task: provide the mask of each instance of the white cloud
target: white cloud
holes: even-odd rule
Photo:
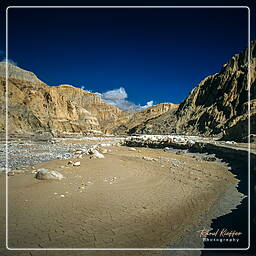
[[[106,100],[117,101],[126,99],[128,96],[124,88],[122,87],[118,88],[120,89],[116,89],[108,91],[102,94],[102,98]]]
[[[141,107],[142,108],[144,109],[149,107],[153,106],[153,102],[154,104],[153,100],[149,101],[148,101],[146,105]]]
[[[102,100],[108,104],[109,104],[113,105],[122,110],[127,111],[137,111],[142,110],[153,105],[153,101],[148,101],[146,105],[144,106],[138,105],[128,100],[127,101],[128,95],[124,88],[122,87],[118,88],[120,89],[116,89],[110,90],[101,94],[99,93],[98,93],[102,99]]]

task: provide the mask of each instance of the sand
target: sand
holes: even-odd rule
[[[230,171],[221,163],[204,161],[184,155],[178,155],[155,149],[139,148],[132,152],[128,147],[120,147],[112,146],[110,152],[106,153],[104,159],[92,159],[88,156],[72,160],[81,162],[81,167],[74,167],[67,164],[69,160],[58,160],[41,163],[32,168],[46,168],[58,171],[64,175],[65,179],[58,181],[44,181],[35,179],[30,169],[27,173],[8,177],[9,187],[9,247],[14,248],[166,248],[179,244],[186,247],[190,242],[183,239],[189,234],[199,235],[196,231],[204,228],[202,220],[212,215],[210,211],[225,191],[229,185],[237,186],[238,181]],[[24,252],[10,251],[7,255],[157,255],[161,252],[103,252],[76,252],[76,254],[69,252]],[[1,222],[4,226],[4,211],[1,211]],[[5,239],[3,229],[1,234],[1,245]],[[1,194],[1,205],[3,205],[5,193]],[[3,185],[6,177],[0,176],[0,180]]]

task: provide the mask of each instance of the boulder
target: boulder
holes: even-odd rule
[[[98,158],[104,158],[104,155],[100,153],[96,150],[95,149],[93,156],[93,157]]]
[[[45,169],[38,169],[36,173],[35,178],[41,180],[60,180],[64,178],[62,174],[56,171]]]

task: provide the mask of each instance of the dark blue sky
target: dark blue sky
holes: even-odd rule
[[[121,87],[125,88],[130,101],[144,105],[147,101],[152,100],[156,103],[165,102],[179,103],[186,97],[193,87],[205,77],[219,71],[222,65],[228,61],[232,55],[238,53],[247,46],[247,9],[107,9],[9,9],[9,58],[17,62],[20,67],[34,72],[42,80],[51,86],[66,83],[79,87],[83,86],[87,89],[97,92],[103,92]]]

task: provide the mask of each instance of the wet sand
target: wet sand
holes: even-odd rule
[[[205,220],[213,218],[212,209],[231,184],[234,188],[238,181],[230,171],[221,163],[204,161],[184,155],[178,155],[155,149],[139,148],[134,151],[127,147],[120,147],[112,146],[110,152],[106,153],[104,159],[92,159],[88,156],[72,160],[82,162],[80,167],[71,167],[67,164],[69,160],[56,160],[36,165],[34,169],[43,168],[60,171],[66,178],[60,181],[44,181],[35,179],[31,172],[8,177],[9,183],[9,247],[14,248],[165,248],[176,246],[186,247],[191,244],[187,237],[188,233],[198,237],[196,230],[205,229]],[[157,255],[161,252],[103,252],[78,252],[74,254],[70,252],[49,252],[34,253],[25,255]],[[24,255],[20,252],[12,251],[8,255]],[[1,223],[4,223],[4,212],[1,211]],[[0,180],[3,185],[5,177],[1,175]],[[4,241],[4,233],[1,231],[1,241]],[[1,205],[3,205],[4,197],[4,192],[1,199]],[[228,205],[224,211],[229,210]],[[242,196],[237,192],[237,197]],[[168,255],[174,255],[173,251]]]

